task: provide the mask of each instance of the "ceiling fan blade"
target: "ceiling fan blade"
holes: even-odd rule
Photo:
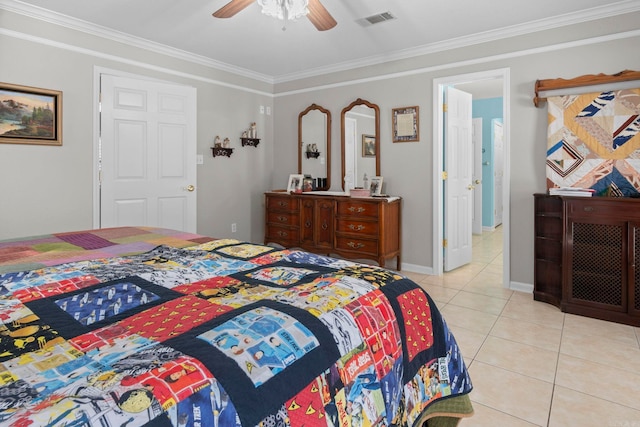
[[[308,18],[311,22],[319,31],[323,31],[328,30],[336,26],[337,22],[320,2],[320,0],[309,0],[308,7],[309,11]]]
[[[221,18],[229,18],[233,16],[247,7],[255,0],[231,0],[231,1],[215,12],[213,14],[214,17]]]

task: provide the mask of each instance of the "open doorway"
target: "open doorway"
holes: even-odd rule
[[[500,214],[503,231],[503,285],[509,288],[510,280],[509,247],[509,194],[510,190],[509,179],[509,154],[510,78],[509,69],[499,69],[482,72],[451,76],[434,79],[433,86],[434,99],[433,138],[437,143],[433,143],[433,203],[434,209],[433,238],[433,266],[434,274],[439,275],[443,274],[443,264],[444,226],[446,219],[443,179],[444,163],[444,95],[445,88],[452,86],[458,88],[466,85],[468,89],[474,86],[480,88],[484,81],[486,88],[498,82],[501,90],[503,119],[502,124],[502,142],[503,146],[502,169],[500,196],[502,207]]]

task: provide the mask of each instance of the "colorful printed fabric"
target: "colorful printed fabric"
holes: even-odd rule
[[[640,88],[622,90],[550,97],[547,98],[549,119],[547,155],[547,187],[576,187],[593,189],[597,195],[618,196],[628,196],[640,193]]]
[[[230,427],[273,425],[336,427],[396,425],[411,427],[431,403],[469,393],[473,388],[455,339],[428,294],[408,278],[388,270],[293,250],[281,250],[231,239],[215,240],[193,235],[189,244],[167,233],[179,245],[164,244],[131,254],[135,230],[113,229],[106,234],[128,236],[121,249],[109,248],[125,255],[101,257],[114,241],[98,230],[61,236],[58,242],[77,262],[58,256],[55,262],[38,258],[39,267],[19,272],[16,266],[34,264],[34,249],[43,239],[0,242],[6,259],[14,259],[0,276],[0,425],[24,426],[45,425],[209,426]],[[10,247],[17,247],[24,259],[10,253]],[[86,248],[86,254],[67,245]],[[146,234],[163,234],[146,228]]]

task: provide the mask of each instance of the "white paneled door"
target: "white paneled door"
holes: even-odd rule
[[[444,182],[444,209],[446,217],[444,231],[444,237],[446,241],[444,252],[444,270],[449,271],[471,262],[472,258],[472,228],[473,206],[473,163],[472,128],[472,95],[448,86],[445,91],[445,101],[446,105],[445,122],[444,164],[447,176]]]
[[[101,74],[100,152],[101,174],[100,213],[100,228],[122,226],[154,226],[196,233],[196,88],[151,81]]]

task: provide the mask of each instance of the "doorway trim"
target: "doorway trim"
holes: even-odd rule
[[[149,76],[96,65],[93,68],[93,152],[92,162],[93,160],[93,213],[92,217],[94,230],[100,228],[101,224],[101,169],[102,165],[101,142],[101,131],[100,127],[101,121],[101,82],[102,75],[106,74],[119,77],[136,79],[179,86],[194,87],[185,84]],[[197,110],[195,111],[196,119],[197,124]],[[196,126],[196,135],[197,133],[197,125]]]
[[[442,107],[444,103],[444,86],[483,80],[502,78],[504,142],[503,212],[503,286],[510,289],[510,259],[509,255],[510,217],[509,213],[510,205],[510,68],[502,68],[493,70],[435,78],[433,82],[433,178],[433,244],[432,255],[433,275],[443,275],[443,252],[442,247],[444,232],[444,194],[442,182],[442,173],[444,169],[443,158],[444,149],[443,145],[444,135],[444,112]]]

